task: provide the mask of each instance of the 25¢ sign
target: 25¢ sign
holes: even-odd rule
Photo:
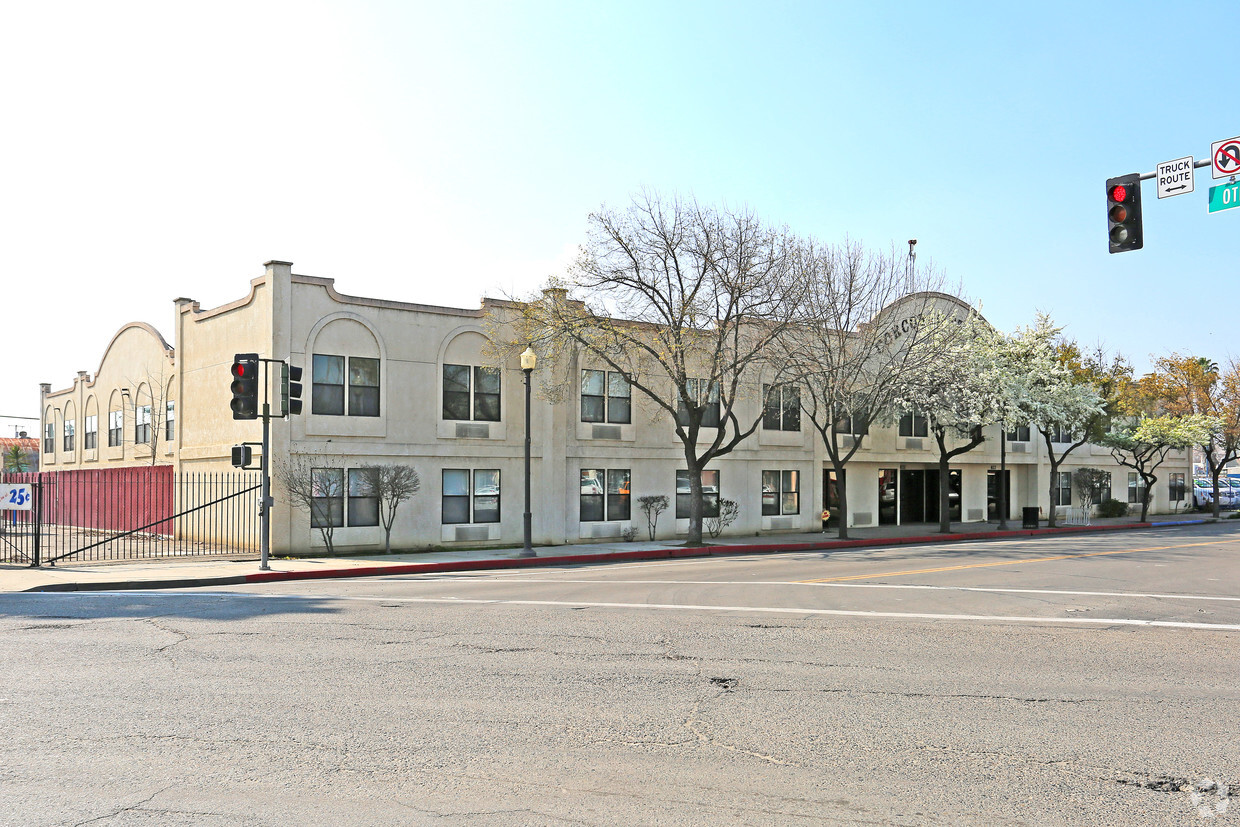
[[[32,510],[32,486],[28,484],[0,484],[0,511],[9,510]]]

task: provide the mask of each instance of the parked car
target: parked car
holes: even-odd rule
[[[1213,500],[1213,481],[1208,478],[1194,478],[1193,483],[1193,506],[1197,508],[1212,508]],[[1221,508],[1234,508],[1240,505],[1240,486],[1233,486],[1227,478],[1219,478],[1219,504]]]

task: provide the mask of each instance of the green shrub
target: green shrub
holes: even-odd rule
[[[1111,499],[1098,504],[1098,517],[1120,517],[1127,516],[1129,512],[1128,504],[1115,499]]]

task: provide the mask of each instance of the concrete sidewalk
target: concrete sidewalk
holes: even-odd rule
[[[503,569],[710,556],[845,549],[986,539],[1004,539],[1053,536],[1062,534],[1144,529],[1210,523],[1214,518],[1183,514],[1141,523],[1132,518],[1096,519],[1091,526],[1062,526],[1055,529],[1021,529],[1017,520],[1009,523],[1010,530],[999,532],[992,523],[967,523],[954,525],[952,534],[936,534],[936,526],[922,525],[850,529],[850,540],[837,540],[834,534],[793,534],[757,537],[728,537],[710,541],[703,547],[687,548],[680,542],[624,542],[535,547],[537,557],[518,558],[519,548],[508,548],[316,558],[271,558],[266,572],[259,569],[259,559],[172,559],[82,564],[74,563],[34,568],[20,564],[0,564],[0,592],[96,591],[224,586],[275,581]]]

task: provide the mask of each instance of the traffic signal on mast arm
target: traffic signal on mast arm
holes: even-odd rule
[[[301,397],[303,389],[301,382],[303,369],[299,366],[292,365],[285,362],[282,366],[282,410],[285,415],[298,415],[302,413],[302,401]]]
[[[1109,179],[1106,183],[1109,236],[1108,241],[1110,253],[1141,249],[1143,244],[1140,179],[1140,174],[1134,173]]]
[[[258,393],[259,359],[256,353],[235,354],[231,369],[232,381],[230,388],[232,393],[231,408],[234,420],[252,420],[258,418]]]

